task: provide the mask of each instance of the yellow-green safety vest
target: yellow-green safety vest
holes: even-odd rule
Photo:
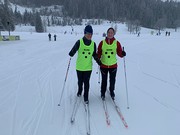
[[[93,40],[89,46],[88,44],[88,46],[84,44],[83,39],[80,39],[80,45],[78,50],[78,54],[76,64],[76,70],[83,71],[91,71],[92,69],[92,57],[94,50],[94,44]]]
[[[116,64],[117,62],[116,56],[117,52],[117,40],[114,40],[112,44],[110,45],[107,44],[105,40],[103,40],[102,47],[102,53],[101,60],[102,64],[109,66]]]

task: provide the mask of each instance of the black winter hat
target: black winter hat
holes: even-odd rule
[[[93,34],[93,30],[91,25],[87,25],[84,30],[84,34],[88,33]]]

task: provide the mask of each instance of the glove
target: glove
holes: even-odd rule
[[[73,57],[73,55],[70,51],[69,53],[69,56],[72,57]]]
[[[97,60],[98,65],[101,66],[102,64],[103,63],[99,60],[98,62]]]
[[[124,51],[122,51],[123,58],[125,55],[126,57],[126,52]]]

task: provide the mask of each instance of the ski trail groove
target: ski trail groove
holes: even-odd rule
[[[15,120],[16,115],[17,101],[18,97],[18,93],[20,90],[20,88],[22,84],[23,80],[22,79],[22,75],[25,70],[24,71],[20,73],[18,80],[18,86],[16,91],[15,100],[15,104],[13,110],[13,116],[12,123],[10,131],[11,130],[10,134],[11,132],[11,135],[14,135],[15,133],[15,124],[16,118]]]

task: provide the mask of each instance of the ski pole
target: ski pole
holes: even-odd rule
[[[98,74],[98,82],[100,85],[100,66],[98,66],[97,69],[96,74]]]
[[[98,76],[98,82],[100,85],[100,73],[101,75],[100,71],[100,67],[99,65]]]
[[[128,93],[127,82],[126,69],[125,57],[123,57],[124,64],[124,68],[125,78],[126,92],[127,100],[127,109],[129,109],[129,104]],[[123,50],[124,52],[124,48],[123,46]]]
[[[64,91],[67,78],[70,65],[71,59],[71,57],[70,57],[67,69],[64,82],[63,87],[60,98],[58,106],[60,106],[62,98]]]
[[[99,73],[98,82],[100,85],[100,73],[101,75],[100,70],[99,68]]]

